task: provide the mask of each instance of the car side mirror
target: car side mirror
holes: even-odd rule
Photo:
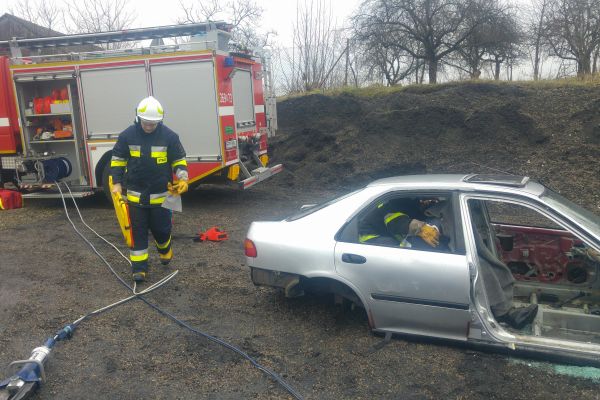
[[[502,250],[508,252],[513,250],[514,246],[514,238],[512,235],[504,234],[497,234],[496,236],[499,240]]]

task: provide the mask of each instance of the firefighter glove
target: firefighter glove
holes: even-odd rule
[[[168,189],[171,194],[175,194],[180,195],[184,193],[188,190],[188,182],[185,180],[178,180],[173,184],[169,183],[168,185]]]
[[[424,224],[421,228],[417,234],[417,236],[423,239],[427,243],[433,247],[437,247],[439,244],[439,231],[437,227],[428,224]]]

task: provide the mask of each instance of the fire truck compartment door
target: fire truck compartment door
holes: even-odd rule
[[[136,105],[148,95],[146,75],[144,66],[134,67],[81,71],[81,77],[86,116],[88,135],[94,137],[109,135],[117,135],[134,122]]]
[[[236,126],[237,132],[241,132],[255,130],[254,95],[252,84],[252,78],[250,70],[236,69],[233,79],[233,88],[234,110]]]
[[[165,124],[178,133],[188,158],[196,158],[201,161],[218,161],[222,159],[221,141],[219,129],[214,65],[212,61],[197,61],[181,63],[151,65],[152,84],[154,95],[163,105],[165,112]]]

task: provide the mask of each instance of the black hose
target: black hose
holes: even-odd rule
[[[189,330],[193,333],[216,343],[236,353],[249,361],[252,365],[272,378],[284,388],[289,393],[295,398],[299,400],[303,400],[303,397],[290,385],[286,382],[276,373],[258,363],[255,359],[237,347],[223,340],[210,335],[192,327],[172,314],[162,309],[141,296],[137,296],[136,298],[142,301],[157,312],[170,319],[178,325]],[[63,193],[58,182],[55,183],[60,193],[66,216],[75,231],[92,249],[97,256],[104,262],[111,272],[119,281],[123,285],[131,291],[133,290],[114,270],[108,261],[102,256],[88,239],[84,237],[74,224],[69,215]],[[65,183],[71,195],[71,198],[79,214],[81,221],[86,225],[68,185]],[[98,315],[107,310],[99,312],[93,312],[88,314],[79,320],[78,324],[90,317],[94,315]]]

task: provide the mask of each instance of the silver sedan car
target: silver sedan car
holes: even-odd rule
[[[520,175],[406,175],[378,180],[361,189],[323,204],[304,206],[299,213],[279,222],[253,222],[247,234],[245,253],[254,284],[279,288],[290,298],[316,290],[332,292],[335,298],[365,308],[371,330],[389,335],[396,333],[443,338],[489,347],[563,357],[598,365],[600,357],[600,218],[540,184]]]

